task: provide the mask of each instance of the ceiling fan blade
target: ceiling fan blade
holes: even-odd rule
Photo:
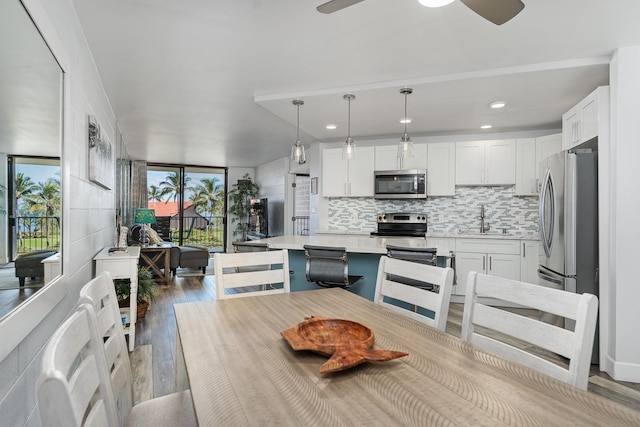
[[[521,0],[461,0],[462,3],[484,18],[497,25],[500,25],[508,21],[517,15],[525,6]]]
[[[332,13],[363,1],[364,0],[331,0],[317,7],[317,11],[326,14]]]

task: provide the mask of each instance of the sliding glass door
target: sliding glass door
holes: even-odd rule
[[[226,169],[220,168],[149,164],[147,170],[147,178],[148,200],[149,207],[155,210],[157,221],[156,227],[163,238],[178,245],[199,244],[206,245],[212,251],[224,251],[226,239],[226,226],[223,215],[226,211]]]

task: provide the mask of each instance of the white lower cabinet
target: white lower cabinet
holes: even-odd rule
[[[469,272],[474,271],[485,274],[516,280],[520,280],[521,265],[520,254],[520,240],[462,239],[456,239],[455,265],[456,267],[456,282],[453,292],[456,295],[465,295],[467,278]]]
[[[521,281],[534,284],[538,284],[538,277],[537,272],[539,264],[539,259],[540,243],[537,241],[521,241]]]

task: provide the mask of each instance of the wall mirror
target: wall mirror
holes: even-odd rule
[[[40,291],[62,273],[62,223],[60,159],[61,155],[63,73],[58,63],[29,15],[19,0],[0,1],[0,319]]]

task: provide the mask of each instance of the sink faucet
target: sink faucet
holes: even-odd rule
[[[481,234],[485,233],[490,230],[490,226],[489,223],[485,223],[485,212],[484,205],[481,205],[480,218],[481,223],[480,224],[480,232]]]

